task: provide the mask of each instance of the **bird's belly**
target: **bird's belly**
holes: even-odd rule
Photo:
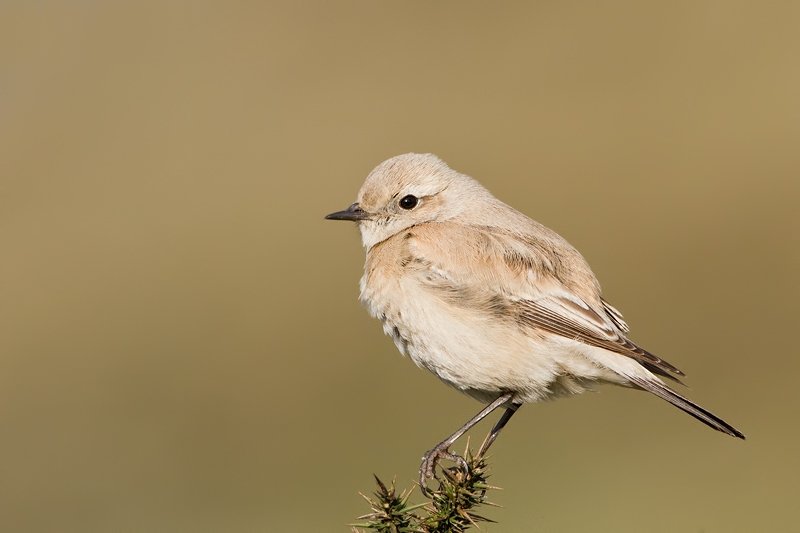
[[[447,384],[481,401],[492,401],[500,392],[517,391],[519,401],[532,402],[582,392],[599,380],[606,381],[599,375],[605,372],[580,354],[583,344],[553,342],[551,337],[521,328],[512,321],[502,320],[488,312],[459,308],[440,300],[433,299],[422,290],[417,295],[414,287],[406,287],[402,298],[394,300],[378,297],[363,300],[372,314],[383,321],[385,333],[391,336],[401,353],[409,356],[418,366],[429,370]]]

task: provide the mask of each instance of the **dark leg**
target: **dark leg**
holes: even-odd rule
[[[482,445],[477,456],[480,457],[484,455],[492,444],[496,439],[500,432],[505,426],[510,419],[519,408],[522,405],[517,403],[512,403],[505,411],[502,416],[494,427],[491,432]]]
[[[449,448],[454,442],[475,425],[497,408],[512,399],[515,393],[508,392],[499,397],[482,410],[454,433],[431,450],[425,453],[420,469],[420,484],[423,494],[428,494],[427,486],[426,482],[427,478],[433,478],[435,473],[435,467],[439,460],[444,458],[459,463],[462,468],[466,471],[467,467],[466,461],[461,457],[449,452]],[[499,432],[511,416],[508,412],[511,408],[510,406],[501,419],[505,419],[501,426],[498,421],[499,429],[496,425],[492,433]],[[512,414],[519,406],[513,408]]]

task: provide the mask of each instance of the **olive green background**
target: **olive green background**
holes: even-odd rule
[[[564,235],[589,260],[610,300],[632,325],[632,339],[686,371],[691,397],[746,432],[746,443],[724,436],[645,393],[608,388],[567,401],[523,407],[494,447],[492,481],[502,487],[488,532],[779,532],[800,530],[800,402],[797,395],[800,240],[800,4],[789,2],[172,2],[5,1],[0,10],[0,530],[72,532],[341,531],[367,508],[356,491],[372,491],[372,472],[411,487],[422,454],[481,408],[405,360],[356,300],[364,255],[354,226],[322,218],[352,203],[367,172],[386,158],[410,151],[431,152],[485,184],[496,196]],[[480,440],[490,426],[487,421],[471,434]]]

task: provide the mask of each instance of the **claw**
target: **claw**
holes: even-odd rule
[[[444,446],[438,446],[424,454],[420,468],[420,487],[423,495],[430,497],[432,493],[428,490],[427,479],[436,478],[436,466],[441,459],[446,459],[455,463],[462,468],[465,474],[469,470],[467,461],[462,457],[449,451],[448,447]]]

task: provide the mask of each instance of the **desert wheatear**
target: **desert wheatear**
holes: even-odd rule
[[[484,452],[521,404],[581,393],[602,382],[646,390],[667,401],[718,431],[744,439],[744,435],[731,425],[666,386],[661,377],[678,382],[682,371],[626,339],[629,329],[620,313],[602,298],[599,284],[582,255],[559,235],[496,199],[477,181],[450,168],[432,154],[406,154],[384,161],[369,174],[354,204],[325,218],[356,221],[367,255],[359,300],[380,320],[400,351],[449,385],[488,405],[456,432],[425,454],[420,471],[423,491],[440,458],[464,462],[448,450],[454,441],[499,406],[506,408],[483,447]]]

